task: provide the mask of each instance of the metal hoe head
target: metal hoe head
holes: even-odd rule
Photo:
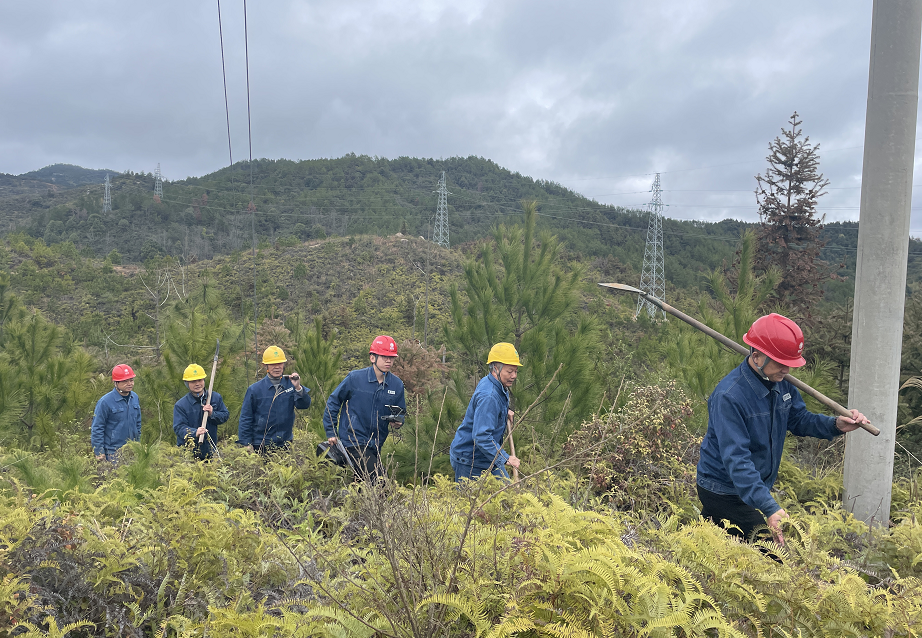
[[[626,292],[635,293],[647,296],[647,293],[645,293],[639,289],[625,284],[617,283],[600,283],[597,285],[604,287],[610,288]]]

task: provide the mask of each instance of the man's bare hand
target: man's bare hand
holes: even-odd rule
[[[517,469],[520,467],[520,459],[513,455],[508,458],[508,459],[506,463],[507,464]]]
[[[203,411],[207,413],[211,416],[213,412],[214,408],[211,404],[207,404],[203,406]]]
[[[767,524],[776,542],[783,547],[785,544],[781,529],[781,522],[790,518],[784,509],[780,509],[767,518]]]
[[[297,372],[293,372],[289,377],[295,391],[299,391],[301,387],[299,374]]]
[[[867,417],[855,409],[850,410],[852,417],[838,416],[836,420],[836,427],[843,432],[849,432],[859,428],[861,424],[869,424],[870,422]]]
[[[330,445],[336,445],[338,439],[334,436],[335,437],[329,437],[327,441]]]
[[[248,452],[253,453],[255,450],[253,445],[251,443],[243,448]]]

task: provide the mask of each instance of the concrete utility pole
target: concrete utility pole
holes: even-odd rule
[[[849,407],[861,410],[882,432],[875,438],[860,430],[847,435],[844,475],[844,506],[859,519],[878,526],[888,525],[890,511],[908,248],[922,31],[922,0],[873,0],[869,85],[864,151],[849,387]]]

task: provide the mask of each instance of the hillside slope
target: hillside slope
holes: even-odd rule
[[[158,308],[207,289],[241,323],[252,321],[254,278],[260,322],[268,320],[268,334],[260,337],[262,343],[271,338],[285,342],[282,320],[298,312],[307,320],[320,315],[327,331],[335,331],[349,361],[361,362],[361,351],[376,333],[392,333],[397,339],[424,338],[427,251],[431,276],[429,295],[429,342],[439,343],[440,326],[446,315],[448,287],[460,277],[464,256],[417,238],[360,236],[356,238],[331,238],[292,245],[269,246],[257,251],[255,268],[251,252],[241,252],[184,266],[171,259],[146,266],[114,264],[83,255],[67,242],[49,247],[20,233],[0,245],[0,264],[11,273],[11,287],[27,305],[38,308],[109,365],[109,359],[118,358],[145,360],[154,356],[151,349],[156,343]]]
[[[303,161],[259,160],[253,165],[255,214],[250,213],[249,165],[242,162],[209,175],[165,184],[162,202],[154,202],[152,176],[130,173],[112,177],[112,212],[102,213],[102,186],[54,192],[49,189],[0,198],[0,212],[14,225],[49,244],[66,240],[101,257],[117,248],[124,260],[138,262],[164,255],[200,260],[250,248],[254,234],[262,246],[282,241],[321,239],[326,236],[391,235],[401,230],[412,237],[429,236],[437,201],[434,191],[442,171],[446,171],[452,246],[463,245],[487,236],[496,223],[519,221],[522,200],[538,200],[543,227],[559,235],[572,252],[591,257],[611,256],[640,270],[648,219],[644,211],[603,206],[557,184],[514,173],[482,158],[451,158],[443,160],[400,158],[394,160],[348,155],[341,158]],[[709,224],[665,220],[665,248],[675,264],[670,270],[677,286],[695,285],[698,274],[730,258],[742,224],[731,221]]]
[[[351,154],[340,158],[295,161],[262,159],[253,162],[253,188],[248,163],[242,162],[208,175],[164,184],[163,201],[154,201],[152,174],[111,174],[112,211],[102,213],[102,182],[106,172],[56,165],[19,176],[0,176],[0,213],[7,224],[0,231],[19,228],[49,244],[66,241],[101,258],[115,249],[126,262],[140,263],[155,257],[172,256],[186,264],[249,249],[255,239],[260,246],[316,241],[329,236],[392,235],[400,231],[411,237],[429,237],[437,204],[436,186],[443,170],[448,178],[451,245],[458,248],[488,236],[495,224],[519,222],[522,200],[537,200],[543,228],[560,236],[574,259],[611,257],[639,272],[642,266],[648,219],[647,212],[602,205],[556,183],[524,176],[482,158],[421,159],[404,157],[392,160]],[[667,279],[683,290],[700,286],[701,274],[732,260],[741,231],[753,224],[730,220],[713,223],[665,219],[663,224]],[[828,223],[821,238],[828,243],[821,256],[833,265],[843,264],[839,272],[847,281],[830,283],[831,299],[840,302],[851,295],[857,250],[857,222]],[[908,279],[911,284],[922,278],[922,242],[911,239]],[[79,184],[79,188],[61,189],[58,184]]]

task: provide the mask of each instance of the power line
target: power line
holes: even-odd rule
[[[538,216],[590,226],[615,228],[639,232],[645,231],[643,227],[574,218],[537,212]],[[740,239],[736,237],[721,237],[705,234],[666,230],[664,229],[662,234],[670,236],[696,238],[732,243],[737,243]],[[258,211],[252,214],[269,216],[292,217],[296,219],[315,219],[330,218],[330,213],[307,214],[291,213],[270,213]],[[846,252],[857,252],[856,248],[831,245],[825,245],[822,250],[838,250]],[[511,217],[521,214],[520,210],[506,213],[486,213],[482,215],[494,217]],[[365,215],[361,216],[349,215],[350,220],[382,219],[382,215]],[[678,222],[718,224],[709,220],[667,220]],[[203,208],[242,214],[246,211],[241,211],[209,206]],[[922,256],[922,252],[916,253],[910,252],[909,256]],[[858,230],[849,228],[843,228],[840,230]],[[741,222],[749,224],[753,222]]]
[[[499,199],[483,201],[483,194],[461,189],[461,198],[474,206],[488,206],[520,213],[519,199]],[[582,213],[586,212],[604,215],[605,211],[619,208],[613,205],[573,206],[558,206],[553,199],[542,204],[545,211]],[[275,213],[257,213],[308,219],[328,217],[330,213],[313,215],[301,213],[273,212]],[[720,206],[672,204],[678,208],[684,206],[691,208],[718,209],[726,208],[749,209],[749,206]],[[545,216],[596,225],[602,222],[564,217],[543,213]],[[339,205],[335,207],[337,212],[352,210],[363,207],[354,204],[350,205]],[[369,199],[379,200],[382,196],[400,195],[399,189],[395,189]],[[705,223],[719,223],[720,220],[678,219],[675,221],[687,221]],[[367,219],[383,217],[382,215],[351,215],[351,219]],[[206,208],[213,210],[221,210],[237,213],[241,211],[211,205]],[[303,206],[296,204],[280,204],[276,201],[275,205],[285,208],[294,209]],[[404,186],[408,191],[428,196],[428,192]],[[855,210],[858,208],[844,207],[828,207],[823,210]],[[621,208],[637,210],[642,205],[632,204]],[[489,213],[468,211],[468,215],[476,214],[482,216]],[[189,206],[188,202],[173,201],[172,203]],[[212,188],[207,190],[214,191],[222,189]],[[513,205],[505,205],[501,202],[508,202]],[[841,230],[854,230],[848,227]],[[400,206],[401,209],[406,210],[406,206]],[[307,191],[315,193],[318,191]]]
[[[243,0],[244,18],[245,50],[246,83],[247,93],[247,109],[249,152],[250,184],[250,202],[249,206],[252,216],[252,238],[253,272],[254,336],[254,353],[258,353],[259,349],[258,342],[258,317],[257,294],[257,260],[255,222],[255,214],[256,210],[253,195],[253,169],[250,88],[248,56],[248,41],[247,18],[246,0]]]
[[[223,30],[221,16],[220,0],[217,0],[217,4],[219,27],[219,35],[221,55],[222,65],[222,73],[224,89],[224,94],[226,114],[227,130],[229,157],[229,165],[233,165],[230,127],[229,120],[229,109],[226,74],[224,47],[223,44]]]
[[[556,212],[590,212],[600,214],[613,209],[638,210],[641,205],[624,206],[620,207],[611,205],[587,206],[582,207],[572,206],[558,206],[551,202],[542,202],[544,209]],[[521,212],[518,200],[490,200],[485,202],[470,198],[463,198],[470,204],[474,206],[489,206],[501,209],[511,210],[515,213]],[[271,213],[261,212],[255,214],[266,215],[292,216],[305,218],[324,217],[330,214],[285,213],[280,211]],[[217,211],[223,211],[235,213],[242,213],[239,209],[225,208],[210,204],[206,208]],[[363,207],[354,204],[334,206],[337,211],[350,210]],[[276,201],[278,207],[293,209],[302,207],[306,204],[280,204]],[[719,220],[687,219],[675,221],[687,221],[707,223],[719,223]],[[189,202],[174,200],[164,200],[182,206],[194,205]],[[851,210],[847,207],[830,207],[825,210]],[[353,217],[357,218],[375,218],[383,215],[366,215]],[[697,206],[689,205],[689,207],[708,208],[725,208],[718,206]],[[475,213],[468,210],[467,215],[472,214],[483,215],[488,213]],[[514,202],[514,205],[506,205],[501,202]],[[747,206],[736,206],[732,208],[750,208]],[[560,218],[575,221],[579,221],[574,218]],[[597,223],[590,220],[583,220],[589,223]],[[403,210],[407,210],[405,206],[399,206]],[[219,190],[213,188],[209,191]],[[673,205],[679,207],[684,205]],[[421,209],[416,210],[421,213]],[[462,189],[462,198],[464,193]]]

